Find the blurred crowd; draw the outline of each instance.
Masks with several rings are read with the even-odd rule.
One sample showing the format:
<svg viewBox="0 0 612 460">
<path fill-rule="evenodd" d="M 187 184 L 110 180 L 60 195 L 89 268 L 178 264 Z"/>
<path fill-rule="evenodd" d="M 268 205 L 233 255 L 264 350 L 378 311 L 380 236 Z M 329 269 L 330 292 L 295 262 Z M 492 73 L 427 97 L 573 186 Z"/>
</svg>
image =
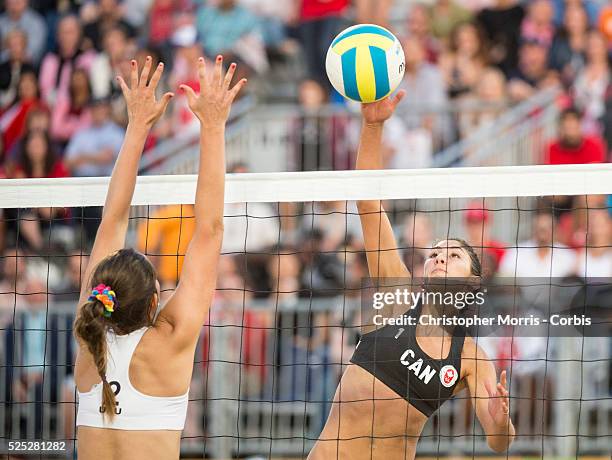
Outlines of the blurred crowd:
<svg viewBox="0 0 612 460">
<path fill-rule="evenodd" d="M 165 62 L 167 71 L 160 89 L 176 91 L 180 83 L 198 87 L 194 65 L 198 56 L 225 55 L 226 62 L 237 61 L 241 74 L 254 78 L 251 90 L 261 102 L 294 102 L 310 113 L 328 103 L 345 103 L 330 87 L 325 74 L 325 55 L 332 38 L 343 28 L 353 23 L 374 22 L 388 27 L 401 38 L 406 56 L 406 74 L 401 86 L 408 92 L 405 108 L 428 107 L 431 113 L 407 117 L 387 136 L 390 149 L 407 135 L 415 146 L 434 142 L 434 150 L 492 120 L 511 104 L 525 100 L 542 88 L 561 84 L 580 114 L 583 134 L 596 137 L 610 145 L 611 91 L 612 9 L 605 0 L 416 0 L 290 0 L 282 2 L 267 0 L 103 0 L 86 2 L 27 0 L 3 0 L 0 4 L 0 172 L 5 177 L 50 177 L 107 175 L 115 158 L 126 121 L 125 109 L 115 75 L 127 76 L 130 58 L 142 61 L 147 54 Z M 166 117 L 156 126 L 147 144 L 148 149 L 181 132 L 193 119 L 180 93 Z M 457 100 L 479 108 L 461 111 L 451 120 L 434 114 Z"/>
<path fill-rule="evenodd" d="M 609 162 L 612 143 L 612 7 L 604 0 L 429 0 L 425 1 L 389 0 L 121 0 L 77 1 L 3 0 L 0 5 L 0 177 L 21 178 L 108 176 L 121 145 L 127 120 L 121 94 L 114 77 L 129 72 L 129 59 L 143 60 L 148 54 L 167 63 L 161 90 L 177 90 L 179 83 L 198 88 L 195 69 L 196 57 L 223 54 L 228 62 L 234 60 L 253 83 L 250 90 L 260 102 L 292 102 L 311 115 L 329 103 L 344 104 L 326 81 L 324 65 L 327 46 L 342 28 L 353 23 L 378 23 L 391 29 L 402 39 L 406 60 L 406 75 L 400 86 L 408 91 L 404 107 L 423 106 L 434 112 L 454 103 L 477 104 L 478 110 L 457 111 L 450 120 L 418 112 L 390 121 L 385 137 L 387 166 L 405 167 L 394 153 L 400 147 L 429 152 L 490 122 L 511 105 L 526 100 L 544 88 L 559 85 L 564 89 L 557 136 L 541 154 L 543 164 Z M 306 298 L 359 297 L 359 285 L 368 273 L 358 215 L 353 205 L 342 202 L 286 205 L 227 204 L 223 252 L 214 307 L 260 301 L 290 309 Z M 26 377 L 15 384 L 13 397 L 26 399 L 28 388 L 40 388 L 44 355 L 63 348 L 71 351 L 47 357 L 46 365 L 70 367 L 72 352 L 68 324 L 48 323 L 47 305 L 77 301 L 81 273 L 100 218 L 99 208 L 0 210 L 0 312 L 5 320 L 2 348 L 10 351 L 16 342 L 8 325 L 20 310 L 27 324 L 22 342 L 29 344 L 13 365 L 27 366 Z M 612 277 L 612 222 L 606 197 L 554 197 L 529 214 L 533 236 L 527 241 L 500 241 L 491 226 L 496 214 L 476 202 L 463 213 L 463 234 L 482 257 L 487 276 Z M 189 205 L 158 208 L 132 222 L 131 243 L 152 258 L 166 296 L 176 287 L 183 255 L 193 230 L 193 210 Z M 353 320 L 328 314 L 292 315 L 292 348 L 319 355 L 321 362 L 346 362 L 359 336 L 358 332 L 335 337 L 325 325 L 351 326 Z M 391 216 L 407 268 L 417 277 L 435 236 L 429 213 L 412 210 Z M 194 121 L 182 94 L 178 93 L 168 113 L 155 127 L 147 142 L 147 150 L 184 131 Z M 296 142 L 304 154 L 298 169 L 316 169 L 321 146 L 309 151 L 312 123 L 337 123 L 335 119 L 305 117 L 296 128 Z M 497 360 L 530 356 L 530 347 L 491 351 Z M 246 315 L 254 326 L 245 343 L 259 343 L 257 328 L 270 322 Z M 58 330 L 51 352 L 45 347 L 44 330 Z M 256 365 L 262 352 L 253 347 L 245 352 L 247 362 Z M 232 165 L 230 172 L 247 172 L 246 165 Z M 304 333 L 301 322 L 321 326 Z M 334 136 L 345 133 L 339 121 Z M 277 358 L 289 362 L 300 354 Z"/>
</svg>

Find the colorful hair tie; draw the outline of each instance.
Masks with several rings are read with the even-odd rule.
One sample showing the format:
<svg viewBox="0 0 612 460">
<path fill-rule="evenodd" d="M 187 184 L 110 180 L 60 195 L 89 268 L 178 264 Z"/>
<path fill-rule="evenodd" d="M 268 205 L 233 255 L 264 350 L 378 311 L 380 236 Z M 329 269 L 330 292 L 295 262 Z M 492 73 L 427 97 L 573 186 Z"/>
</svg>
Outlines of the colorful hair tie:
<svg viewBox="0 0 612 460">
<path fill-rule="evenodd" d="M 91 294 L 88 299 L 88 301 L 99 300 L 104 306 L 104 316 L 108 318 L 114 311 L 114 307 L 117 306 L 117 302 L 116 295 L 112 288 L 103 284 L 100 284 L 93 289 Z"/>
</svg>

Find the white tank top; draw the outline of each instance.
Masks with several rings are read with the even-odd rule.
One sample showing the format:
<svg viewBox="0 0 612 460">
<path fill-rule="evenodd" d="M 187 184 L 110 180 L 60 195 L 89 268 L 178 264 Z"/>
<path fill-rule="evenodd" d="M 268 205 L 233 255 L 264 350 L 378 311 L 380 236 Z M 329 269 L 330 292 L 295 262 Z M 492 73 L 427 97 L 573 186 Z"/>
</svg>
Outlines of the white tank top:
<svg viewBox="0 0 612 460">
<path fill-rule="evenodd" d="M 102 383 L 95 384 L 89 392 L 82 393 L 77 391 L 78 395 L 78 408 L 76 425 L 125 430 L 183 430 L 185 422 L 188 402 L 188 391 L 184 395 L 169 397 L 161 397 L 146 395 L 133 388 L 129 378 L 129 368 L 132 356 L 142 337 L 148 328 L 146 327 L 125 335 L 117 335 L 109 331 L 107 335 L 107 347 L 108 351 L 106 377 L 116 396 L 115 416 L 112 422 L 107 418 L 105 421 L 101 412 L 102 390 Z"/>
</svg>

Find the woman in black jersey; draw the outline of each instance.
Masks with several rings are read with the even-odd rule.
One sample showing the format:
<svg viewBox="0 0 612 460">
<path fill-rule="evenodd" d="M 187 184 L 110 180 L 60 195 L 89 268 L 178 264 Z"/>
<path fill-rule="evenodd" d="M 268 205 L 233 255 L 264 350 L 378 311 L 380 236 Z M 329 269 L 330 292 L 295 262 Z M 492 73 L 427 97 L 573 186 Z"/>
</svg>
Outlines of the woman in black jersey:
<svg viewBox="0 0 612 460">
<path fill-rule="evenodd" d="M 477 416 L 486 434 L 488 445 L 496 452 L 506 451 L 514 439 L 515 431 L 509 415 L 509 400 L 506 388 L 506 372 L 502 371 L 499 382 L 493 365 L 482 349 L 459 328 L 449 331 L 437 326 L 386 326 L 363 335 L 336 392 L 328 420 L 308 458 L 312 460 L 349 458 L 353 460 L 373 460 L 414 459 L 417 441 L 428 418 L 446 401 L 467 387 Z M 358 205 L 367 254 L 369 271 L 372 278 L 407 278 L 411 276 L 399 254 L 391 225 L 379 201 L 360 201 Z M 447 239 L 435 245 L 424 264 L 424 279 L 481 277 L 480 261 L 471 246 L 461 239 Z M 381 141 L 384 122 L 392 115 L 405 92 L 399 92 L 395 97 L 362 106 L 363 123 L 356 169 L 369 170 L 382 168 Z M 408 313 L 417 317 L 424 314 L 435 316 L 440 314 L 436 307 L 425 304 L 417 306 Z"/>
</svg>

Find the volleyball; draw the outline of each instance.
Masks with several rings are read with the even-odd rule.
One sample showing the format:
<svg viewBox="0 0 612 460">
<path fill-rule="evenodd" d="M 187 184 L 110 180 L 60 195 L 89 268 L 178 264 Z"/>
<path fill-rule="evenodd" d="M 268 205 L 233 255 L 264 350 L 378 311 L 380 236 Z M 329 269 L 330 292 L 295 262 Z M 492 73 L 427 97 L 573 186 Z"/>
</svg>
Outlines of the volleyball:
<svg viewBox="0 0 612 460">
<path fill-rule="evenodd" d="M 326 72 L 333 87 L 345 97 L 355 101 L 369 103 L 385 98 L 397 88 L 403 77 L 405 69 L 405 62 L 404 53 L 400 42 L 391 32 L 384 28 L 373 24 L 360 24 L 348 28 L 335 37 L 328 50 L 326 58 Z"/>
</svg>

